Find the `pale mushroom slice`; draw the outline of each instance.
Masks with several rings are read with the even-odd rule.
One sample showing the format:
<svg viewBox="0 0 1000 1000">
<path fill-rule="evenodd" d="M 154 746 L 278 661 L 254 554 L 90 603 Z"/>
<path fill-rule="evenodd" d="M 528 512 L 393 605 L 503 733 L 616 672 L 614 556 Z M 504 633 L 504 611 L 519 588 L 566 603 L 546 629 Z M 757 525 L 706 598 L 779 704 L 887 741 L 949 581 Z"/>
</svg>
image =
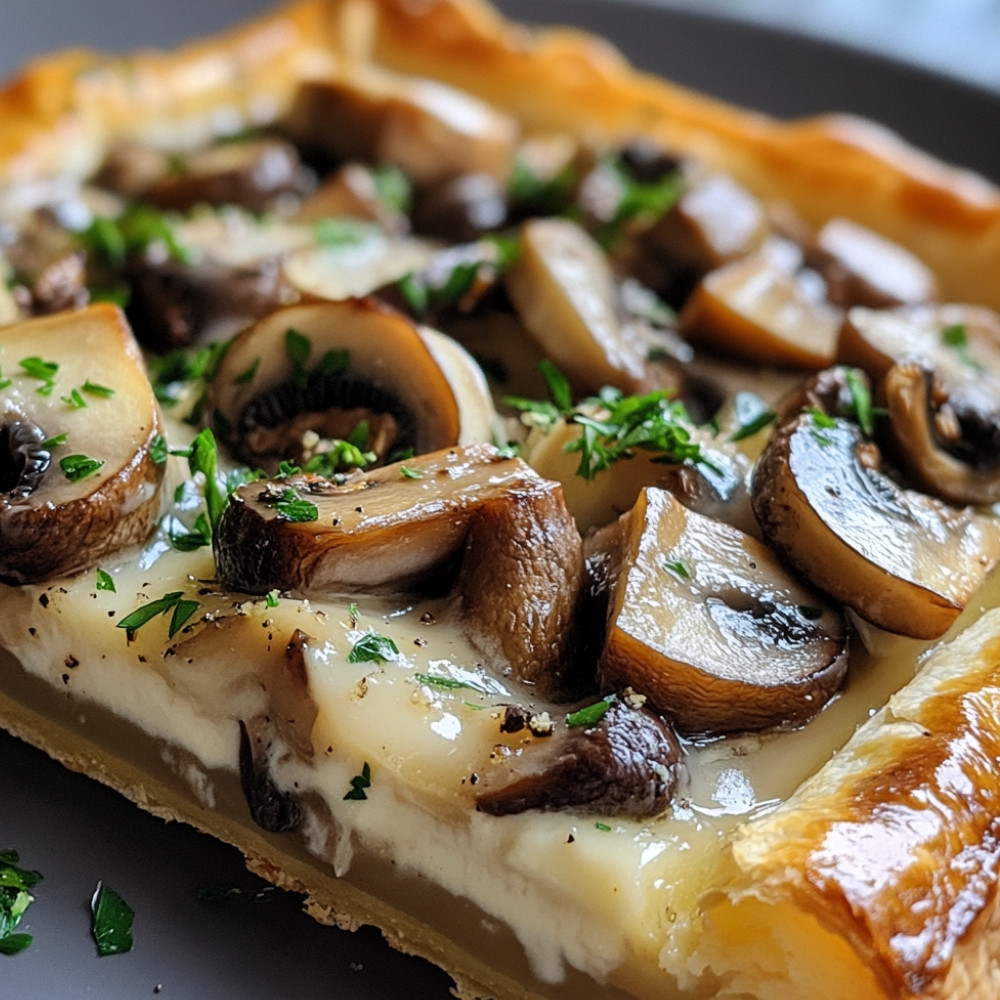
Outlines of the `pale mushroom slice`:
<svg viewBox="0 0 1000 1000">
<path fill-rule="evenodd" d="M 934 305 L 880 311 L 858 308 L 849 311 L 841 330 L 838 353 L 843 360 L 863 368 L 879 383 L 879 394 L 890 413 L 886 432 L 893 457 L 920 488 L 952 503 L 991 504 L 1000 501 L 1000 317 L 988 309 L 959 305 Z"/>
<path fill-rule="evenodd" d="M 99 563 L 120 549 L 144 540 L 155 526 L 160 510 L 159 488 L 165 471 L 152 452 L 162 429 L 159 411 L 136 343 L 120 311 L 111 305 L 97 305 L 81 311 L 21 322 L 0 329 L 0 478 L 0 578 L 13 583 L 35 582 L 72 574 Z"/>
<path fill-rule="evenodd" d="M 301 465 L 337 441 L 353 440 L 359 426 L 368 428 L 358 449 L 373 452 L 380 462 L 397 452 L 418 454 L 490 437 L 494 416 L 492 403 L 474 361 L 457 345 L 436 332 L 420 328 L 405 316 L 371 299 L 348 299 L 340 301 L 301 304 L 274 311 L 237 336 L 226 351 L 209 387 L 211 412 L 218 434 L 241 460 L 274 472 L 283 459 Z"/>
<path fill-rule="evenodd" d="M 514 676 L 544 696 L 562 695 L 577 665 L 570 654 L 574 644 L 573 624 L 583 580 L 582 542 L 556 483 L 540 478 L 522 460 L 504 457 L 490 445 L 442 450 L 364 474 L 356 473 L 340 483 L 319 477 L 297 476 L 248 484 L 234 493 L 213 540 L 219 581 L 226 587 L 261 594 L 276 588 L 311 597 L 353 592 L 411 594 L 452 590 L 461 596 L 462 617 L 472 640 L 486 653 L 509 665 Z"/>
<path fill-rule="evenodd" d="M 583 392 L 594 392 L 609 384 L 631 394 L 677 383 L 676 374 L 669 368 L 659 369 L 649 363 L 650 350 L 656 346 L 645 327 L 623 317 L 614 278 L 608 260 L 598 244 L 577 223 L 561 218 L 538 218 L 524 223 L 520 231 L 521 257 L 506 273 L 506 286 L 522 323 L 557 367 Z"/>
<path fill-rule="evenodd" d="M 626 686 L 647 697 L 649 706 L 687 733 L 712 734 L 804 724 L 824 707 L 841 685 L 847 668 L 847 630 L 841 613 L 815 591 L 790 574 L 766 545 L 734 528 L 689 510 L 668 492 L 649 487 L 599 543 L 609 552 L 612 567 L 608 630 L 601 661 L 602 681 L 611 688 Z"/>
<path fill-rule="evenodd" d="M 827 301 L 825 282 L 813 271 L 804 266 L 804 253 L 794 242 L 778 237 L 770 237 L 754 252 L 710 272 L 698 284 L 680 312 L 680 332 L 696 346 L 707 347 L 745 360 L 787 367 L 817 369 L 832 364 L 842 312 Z"/>
<path fill-rule="evenodd" d="M 431 79 L 395 75 L 369 66 L 353 66 L 353 72 L 339 79 L 311 80 L 302 85 L 282 124 L 299 146 L 319 150 L 340 160 L 355 159 L 378 164 L 392 164 L 402 169 L 416 185 L 430 184 L 462 174 L 485 174 L 503 181 L 509 174 L 520 131 L 515 119 L 472 95 Z"/>
<path fill-rule="evenodd" d="M 936 277 L 930 268 L 906 248 L 847 218 L 837 217 L 827 221 L 816 235 L 809 262 L 819 270 L 827 284 L 829 300 L 845 309 L 856 305 L 883 308 L 909 303 L 924 303 L 936 301 L 940 294 Z"/>
<path fill-rule="evenodd" d="M 752 487 L 753 507 L 766 539 L 805 579 L 852 608 L 862 618 L 889 631 L 922 639 L 934 639 L 947 631 L 1000 558 L 1000 532 L 995 523 L 967 508 L 956 508 L 918 492 L 901 488 L 880 470 L 879 450 L 865 439 L 860 429 L 849 421 L 806 412 L 784 423 L 773 435 L 757 466 Z"/>
</svg>

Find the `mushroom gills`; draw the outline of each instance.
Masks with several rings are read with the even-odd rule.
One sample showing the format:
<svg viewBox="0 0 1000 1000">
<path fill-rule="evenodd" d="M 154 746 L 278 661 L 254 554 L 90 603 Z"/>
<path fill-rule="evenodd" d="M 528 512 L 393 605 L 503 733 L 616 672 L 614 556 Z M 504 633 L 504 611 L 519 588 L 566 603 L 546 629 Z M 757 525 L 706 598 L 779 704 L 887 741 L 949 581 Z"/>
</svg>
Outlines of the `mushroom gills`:
<svg viewBox="0 0 1000 1000">
<path fill-rule="evenodd" d="M 374 451 L 380 463 L 404 448 L 416 455 L 490 435 L 494 418 L 492 402 L 473 361 L 460 348 L 433 331 L 423 331 L 409 319 L 372 299 L 349 300 L 298 305 L 275 311 L 238 335 L 227 349 L 210 386 L 210 401 L 217 431 L 238 458 L 273 473 L 283 459 L 302 463 L 306 449 L 330 449 L 339 440 L 350 440 L 363 451 Z M 369 426 L 367 435 L 362 428 L 357 441 L 352 433 L 359 424 Z"/>
<path fill-rule="evenodd" d="M 803 413 L 785 422 L 776 430 L 757 465 L 752 486 L 752 504 L 765 537 L 807 580 L 853 609 L 862 618 L 889 631 L 929 640 L 946 632 L 1000 558 L 1000 529 L 988 518 L 900 486 L 881 471 L 879 450 L 865 439 L 859 427 L 845 420 L 831 417 L 818 421 L 813 413 Z"/>
<path fill-rule="evenodd" d="M 604 574 L 610 582 L 607 636 L 601 660 L 601 680 L 612 689 L 628 686 L 648 698 L 649 707 L 672 721 L 682 733 L 713 734 L 803 724 L 820 711 L 841 686 L 847 667 L 847 629 L 841 613 L 810 587 L 791 576 L 768 546 L 732 527 L 690 511 L 666 491 L 650 487 L 642 491 L 634 507 L 593 541 L 589 554 L 593 562 L 595 548 L 605 549 Z"/>
<path fill-rule="evenodd" d="M 159 411 L 137 346 L 121 312 L 111 305 L 96 305 L 81 311 L 25 321 L 0 329 L 0 363 L 9 383 L 0 393 L 2 448 L 0 463 L 0 578 L 13 583 L 35 582 L 75 573 L 94 565 L 125 546 L 143 541 L 153 529 L 160 511 L 159 492 L 165 468 L 156 462 L 151 449 L 162 428 Z"/>
</svg>

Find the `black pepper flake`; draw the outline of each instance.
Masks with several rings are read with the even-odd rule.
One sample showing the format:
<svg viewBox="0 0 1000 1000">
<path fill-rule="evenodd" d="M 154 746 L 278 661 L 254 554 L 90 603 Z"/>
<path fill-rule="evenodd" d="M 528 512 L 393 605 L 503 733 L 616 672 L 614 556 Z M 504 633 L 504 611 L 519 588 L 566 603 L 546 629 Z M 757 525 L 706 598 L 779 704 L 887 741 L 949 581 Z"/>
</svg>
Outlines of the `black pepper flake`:
<svg viewBox="0 0 1000 1000">
<path fill-rule="evenodd" d="M 427 611 L 422 614 L 419 620 L 421 624 L 427 625 L 431 625 L 436 624 L 436 618 L 431 612 Z"/>
<path fill-rule="evenodd" d="M 38 599 L 39 603 L 43 608 L 47 608 L 49 604 L 49 598 L 46 593 L 42 593 Z"/>
<path fill-rule="evenodd" d="M 138 659 L 139 663 L 144 663 L 148 662 L 147 657 L 143 654 L 139 654 Z"/>
<path fill-rule="evenodd" d="M 356 512 L 362 514 L 364 513 L 364 509 L 362 505 L 359 505 L 354 508 Z"/>
<path fill-rule="evenodd" d="M 68 685 L 70 679 L 69 674 L 63 673 L 62 678 L 64 685 Z"/>
<path fill-rule="evenodd" d="M 570 833 L 567 838 L 566 842 L 567 844 L 571 844 L 575 842 L 575 838 L 574 834 Z"/>
<path fill-rule="evenodd" d="M 469 781 L 471 785 L 475 785 L 478 783 L 479 777 L 477 773 L 474 772 L 469 775 Z"/>
<path fill-rule="evenodd" d="M 33 637 L 37 636 L 37 629 L 34 627 L 29 627 L 28 630 L 29 635 Z"/>
<path fill-rule="evenodd" d="M 79 661 L 74 655 L 70 654 L 65 658 L 64 664 L 65 663 L 66 668 L 73 669 L 79 665 Z"/>
<path fill-rule="evenodd" d="M 109 618 L 111 618 L 115 617 L 116 613 L 116 611 L 115 610 L 111 610 L 107 613 Z"/>
</svg>

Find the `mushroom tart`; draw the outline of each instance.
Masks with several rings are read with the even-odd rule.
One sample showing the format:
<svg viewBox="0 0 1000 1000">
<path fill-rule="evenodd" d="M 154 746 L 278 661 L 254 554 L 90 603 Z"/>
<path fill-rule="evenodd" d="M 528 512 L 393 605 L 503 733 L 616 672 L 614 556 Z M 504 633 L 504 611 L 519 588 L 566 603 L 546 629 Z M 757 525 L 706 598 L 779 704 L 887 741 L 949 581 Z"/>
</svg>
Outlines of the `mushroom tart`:
<svg viewBox="0 0 1000 1000">
<path fill-rule="evenodd" d="M 1000 557 L 1000 191 L 969 173 L 928 158 L 873 124 L 839 116 L 780 123 L 638 73 L 602 41 L 576 31 L 515 26 L 479 0 L 301 0 L 231 32 L 169 53 L 121 60 L 78 51 L 31 62 L 0 94 L 0 725 L 162 816 L 185 821 L 238 846 L 255 872 L 302 894 L 316 919 L 343 927 L 376 924 L 391 943 L 443 965 L 463 999 L 788 1000 L 993 1000 L 1000 994 L 998 901 Z"/>
</svg>

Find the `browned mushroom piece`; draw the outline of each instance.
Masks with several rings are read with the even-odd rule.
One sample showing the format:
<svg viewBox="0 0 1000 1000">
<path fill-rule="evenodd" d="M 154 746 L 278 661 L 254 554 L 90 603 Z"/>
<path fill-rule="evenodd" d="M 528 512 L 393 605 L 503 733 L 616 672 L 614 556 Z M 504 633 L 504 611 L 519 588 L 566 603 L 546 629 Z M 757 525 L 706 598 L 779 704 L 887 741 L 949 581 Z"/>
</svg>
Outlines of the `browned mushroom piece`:
<svg viewBox="0 0 1000 1000">
<path fill-rule="evenodd" d="M 643 282 L 663 292 L 671 302 L 682 302 L 705 274 L 758 249 L 769 230 L 767 214 L 762 202 L 731 178 L 723 174 L 710 173 L 690 180 L 674 205 L 640 235 L 637 242 L 636 272 Z"/>
<path fill-rule="evenodd" d="M 239 334 L 229 346 L 210 385 L 210 403 L 218 435 L 242 461 L 274 472 L 283 459 L 303 465 L 316 456 L 330 452 L 337 441 L 353 440 L 360 424 L 367 427 L 357 448 L 375 453 L 378 462 L 397 452 L 423 453 L 460 443 L 488 440 L 492 435 L 494 412 L 486 384 L 477 366 L 457 344 L 371 299 L 350 299 L 341 301 L 295 305 L 273 312 Z"/>
<path fill-rule="evenodd" d="M 302 84 L 282 126 L 300 146 L 321 151 L 340 160 L 354 160 L 399 166 L 416 185 L 430 184 L 462 174 L 482 173 L 503 181 L 509 173 L 519 132 L 515 119 L 473 96 L 431 79 L 399 76 L 357 65 L 349 75 L 339 79 L 315 80 Z"/>
<path fill-rule="evenodd" d="M 842 616 L 817 593 L 789 573 L 769 547 L 734 528 L 690 511 L 666 491 L 651 488 L 643 491 L 633 508 L 598 540 L 609 555 L 606 579 L 610 581 L 608 631 L 601 662 L 602 679 L 610 688 L 628 686 L 647 697 L 650 708 L 672 721 L 682 732 L 712 734 L 802 724 L 817 714 L 837 691 L 847 670 L 847 631 Z"/>
<path fill-rule="evenodd" d="M 275 588 L 314 597 L 354 591 L 400 593 L 435 592 L 452 586 L 460 596 L 464 625 L 479 648 L 509 665 L 515 678 L 529 684 L 543 696 L 563 695 L 573 679 L 573 622 L 583 580 L 582 543 L 574 522 L 566 510 L 559 485 L 541 478 L 519 459 L 503 458 L 492 446 L 482 445 L 440 451 L 337 482 L 309 475 L 255 483 L 239 488 L 222 518 L 213 543 L 220 583 L 232 588 L 261 594 Z M 315 518 L 299 521 L 290 516 L 298 500 L 315 508 Z"/>
<path fill-rule="evenodd" d="M 757 466 L 752 488 L 753 507 L 766 539 L 805 579 L 855 610 L 861 617 L 886 630 L 923 639 L 937 638 L 950 627 L 1000 557 L 1000 532 L 992 522 L 967 508 L 955 508 L 924 494 L 901 488 L 881 471 L 879 450 L 865 439 L 859 427 L 845 420 L 805 413 L 785 422 L 773 435 Z"/>
<path fill-rule="evenodd" d="M 119 310 L 102 304 L 73 313 L 15 323 L 0 330 L 0 360 L 9 383 L 0 395 L 0 578 L 13 583 L 35 582 L 75 573 L 98 563 L 123 547 L 140 542 L 153 530 L 160 512 L 159 490 L 164 471 L 150 451 L 161 430 L 159 411 L 137 346 Z"/>
<path fill-rule="evenodd" d="M 904 247 L 851 220 L 839 217 L 830 220 L 820 229 L 808 254 L 809 262 L 822 276 L 826 282 L 830 301 L 841 308 L 857 306 L 884 308 L 910 303 L 934 302 L 940 295 L 935 275 L 918 257 Z"/>
<path fill-rule="evenodd" d="M 842 313 L 826 300 L 826 284 L 816 273 L 804 266 L 804 254 L 796 244 L 779 237 L 770 237 L 754 252 L 708 273 L 699 283 L 681 310 L 679 331 L 697 347 L 707 347 L 747 361 L 807 369 L 824 368 L 833 362 Z"/>
<path fill-rule="evenodd" d="M 955 504 L 989 505 L 1000 501 L 1000 426 L 993 424 L 974 447 L 964 428 L 937 389 L 933 373 L 918 362 L 904 362 L 891 367 L 881 383 L 881 398 L 887 412 L 887 436 L 894 455 L 907 476 L 918 488 Z"/>
<path fill-rule="evenodd" d="M 506 272 L 506 286 L 522 323 L 544 352 L 581 392 L 594 392 L 610 384 L 630 394 L 678 384 L 680 376 L 674 367 L 652 365 L 648 357 L 657 343 L 649 327 L 624 315 L 619 292 L 605 253 L 579 225 L 565 218 L 530 219 L 520 229 L 521 258 Z"/>
<path fill-rule="evenodd" d="M 886 434 L 892 456 L 920 488 L 952 503 L 991 504 L 1000 500 L 1000 317 L 988 310 L 969 306 L 945 305 L 883 311 L 856 308 L 849 312 L 841 330 L 839 352 L 843 359 L 866 369 L 880 383 L 879 396 L 889 411 Z"/>
<path fill-rule="evenodd" d="M 84 306 L 89 300 L 84 252 L 75 237 L 60 224 L 52 211 L 43 209 L 33 213 L 31 225 L 26 227 L 17 240 L 4 246 L 4 256 L 10 267 L 7 277 L 11 294 L 22 315 L 47 315 Z"/>
<path fill-rule="evenodd" d="M 409 230 L 409 222 L 404 213 L 381 196 L 375 169 L 366 164 L 353 161 L 344 164 L 334 170 L 311 192 L 303 199 L 294 216 L 295 221 L 313 223 L 328 219 L 344 218 L 366 220 L 377 224 L 388 233 L 403 234 Z"/>
<path fill-rule="evenodd" d="M 476 809 L 494 816 L 515 814 L 531 809 L 552 810 L 575 809 L 598 815 L 648 817 L 664 812 L 675 792 L 681 767 L 679 741 L 666 723 L 640 705 L 642 700 L 628 692 L 622 699 L 614 696 L 584 705 L 564 718 L 548 720 L 550 729 L 520 730 L 517 740 L 502 740 L 495 745 L 489 762 L 477 770 Z"/>
<path fill-rule="evenodd" d="M 311 180 L 293 144 L 274 137 L 220 142 L 206 148 L 170 157 L 165 171 L 140 192 L 142 199 L 163 209 L 184 212 L 198 205 L 236 205 L 253 212 L 262 212 L 274 206 L 283 195 L 301 196 L 308 188 Z"/>
</svg>

